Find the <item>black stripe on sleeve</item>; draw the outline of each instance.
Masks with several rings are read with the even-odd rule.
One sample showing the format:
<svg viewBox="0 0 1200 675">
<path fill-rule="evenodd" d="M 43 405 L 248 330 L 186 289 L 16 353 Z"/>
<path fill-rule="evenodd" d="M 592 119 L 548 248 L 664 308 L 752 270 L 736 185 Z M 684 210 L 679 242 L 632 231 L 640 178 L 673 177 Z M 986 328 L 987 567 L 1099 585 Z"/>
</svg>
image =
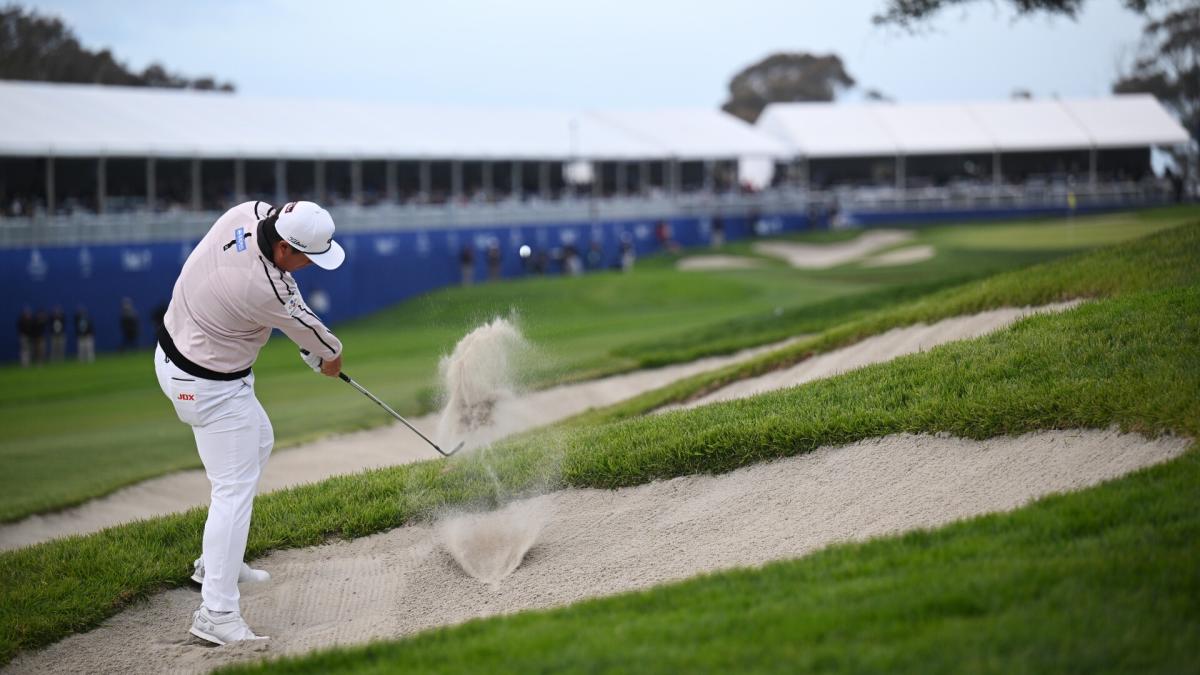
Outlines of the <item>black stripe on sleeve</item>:
<svg viewBox="0 0 1200 675">
<path fill-rule="evenodd" d="M 301 324 L 310 329 L 320 342 L 332 353 L 336 356 L 337 352 L 322 338 L 317 330 L 312 326 L 306 323 L 298 317 L 293 317 Z"/>
<path fill-rule="evenodd" d="M 262 203 L 261 200 L 255 202 L 254 209 L 254 213 L 255 217 L 260 219 L 263 217 L 259 215 L 258 208 L 261 203 Z"/>
<path fill-rule="evenodd" d="M 314 336 L 332 353 L 336 355 L 337 351 L 321 337 L 319 333 L 315 328 L 298 317 L 293 316 L 294 319 L 314 333 Z M 260 258 L 264 270 L 272 289 L 281 305 L 286 307 L 286 303 L 282 299 L 275 286 L 264 261 Z M 289 295 L 292 293 L 289 288 Z M 285 281 L 285 287 L 288 286 Z M 281 273 L 281 281 L 282 279 L 282 271 Z M 315 315 L 311 315 L 316 319 Z"/>
<path fill-rule="evenodd" d="M 282 299 L 277 290 L 267 268 L 264 260 L 260 256 L 260 261 L 262 264 L 264 270 L 264 274 L 268 277 L 268 282 L 276 296 L 281 305 L 285 305 L 286 304 Z"/>
<path fill-rule="evenodd" d="M 287 282 L 284 276 L 283 270 L 279 269 L 279 276 L 281 281 L 284 285 L 287 290 L 289 295 L 294 295 L 294 292 L 291 287 Z"/>
</svg>

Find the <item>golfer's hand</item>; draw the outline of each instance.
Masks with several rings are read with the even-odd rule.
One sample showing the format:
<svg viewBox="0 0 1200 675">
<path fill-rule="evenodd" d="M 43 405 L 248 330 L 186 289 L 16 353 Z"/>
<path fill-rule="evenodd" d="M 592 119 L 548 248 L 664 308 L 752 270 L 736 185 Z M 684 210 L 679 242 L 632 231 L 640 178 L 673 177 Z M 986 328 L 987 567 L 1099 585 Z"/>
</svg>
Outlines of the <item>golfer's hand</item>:
<svg viewBox="0 0 1200 675">
<path fill-rule="evenodd" d="M 342 357 L 340 354 L 332 360 L 325 360 L 320 365 L 320 372 L 327 376 L 336 377 L 341 373 Z"/>
</svg>

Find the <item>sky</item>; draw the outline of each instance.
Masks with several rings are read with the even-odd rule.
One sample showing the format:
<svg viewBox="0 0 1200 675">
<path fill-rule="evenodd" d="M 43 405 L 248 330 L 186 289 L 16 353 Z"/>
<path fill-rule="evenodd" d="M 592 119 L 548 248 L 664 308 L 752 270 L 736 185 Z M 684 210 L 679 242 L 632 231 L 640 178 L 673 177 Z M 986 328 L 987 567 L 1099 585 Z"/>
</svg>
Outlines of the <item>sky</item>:
<svg viewBox="0 0 1200 675">
<path fill-rule="evenodd" d="M 1143 20 L 1113 0 L 1087 0 L 1078 19 L 1040 15 L 1018 18 L 1005 1 L 981 1 L 944 11 L 915 34 L 872 25 L 871 16 L 882 9 L 885 0 L 639 0 L 609 0 L 578 3 L 553 0 L 367 2 L 363 0 L 38 0 L 24 5 L 63 18 L 89 49 L 110 48 L 117 58 L 138 71 L 154 60 L 187 77 L 206 75 L 234 82 L 241 95 L 416 103 L 567 108 L 715 107 L 725 100 L 729 79 L 742 68 L 776 51 L 836 52 L 860 86 L 846 97 L 852 101 L 872 87 L 901 102 L 1007 99 L 1016 88 L 1030 90 L 1036 98 L 1103 96 L 1136 46 Z"/>
</svg>

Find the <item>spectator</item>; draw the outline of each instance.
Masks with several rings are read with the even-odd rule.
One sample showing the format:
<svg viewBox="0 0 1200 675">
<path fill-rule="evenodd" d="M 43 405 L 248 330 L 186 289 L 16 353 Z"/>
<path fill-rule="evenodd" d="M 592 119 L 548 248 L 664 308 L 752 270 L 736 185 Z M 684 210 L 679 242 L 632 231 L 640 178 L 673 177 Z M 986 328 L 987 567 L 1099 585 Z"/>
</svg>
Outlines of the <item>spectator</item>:
<svg viewBox="0 0 1200 675">
<path fill-rule="evenodd" d="M 17 324 L 17 329 L 19 345 L 19 359 L 21 367 L 29 367 L 32 361 L 33 353 L 33 346 L 35 327 L 35 319 L 31 308 L 27 306 L 22 309 Z"/>
<path fill-rule="evenodd" d="M 136 310 L 133 305 L 132 300 L 128 297 L 123 297 L 119 320 L 122 337 L 121 351 L 138 348 L 139 339 L 139 318 Z"/>
<path fill-rule="evenodd" d="M 474 248 L 469 244 L 464 244 L 460 251 L 460 260 L 461 282 L 462 286 L 469 286 L 473 284 L 474 270 Z"/>
<path fill-rule="evenodd" d="M 570 276 L 578 276 L 582 274 L 583 270 L 582 261 L 574 244 L 565 244 L 563 252 L 563 273 Z"/>
<path fill-rule="evenodd" d="M 1172 192 L 1172 198 L 1175 203 L 1179 203 L 1183 202 L 1184 182 L 1183 176 L 1174 172 L 1169 166 L 1165 171 L 1164 176 L 1170 185 Z"/>
<path fill-rule="evenodd" d="M 722 248 L 725 240 L 724 225 L 723 218 L 719 215 L 713 217 L 712 221 L 711 238 L 711 246 L 716 249 Z"/>
<path fill-rule="evenodd" d="M 75 325 L 75 331 L 77 339 L 77 350 L 79 361 L 90 364 L 95 358 L 95 349 L 94 326 L 84 306 L 78 306 L 74 317 Z"/>
<path fill-rule="evenodd" d="M 496 281 L 500 279 L 502 267 L 501 265 L 502 259 L 502 255 L 498 241 L 495 239 L 491 239 L 486 252 L 486 260 L 487 264 L 489 281 Z"/>
<path fill-rule="evenodd" d="M 533 270 L 535 274 L 543 275 L 547 272 L 549 265 L 549 256 L 545 250 L 538 248 L 533 255 Z"/>
<path fill-rule="evenodd" d="M 34 318 L 32 338 L 33 344 L 33 359 L 35 363 L 45 363 L 47 355 L 46 342 L 46 333 L 49 320 L 46 310 L 38 310 Z"/>
<path fill-rule="evenodd" d="M 61 307 L 55 307 L 50 317 L 49 325 L 50 359 L 51 362 L 61 362 L 65 359 L 66 343 L 66 326 L 65 315 Z"/>
<path fill-rule="evenodd" d="M 663 219 L 658 222 L 655 229 L 655 235 L 661 249 L 668 252 L 674 252 L 678 250 L 678 246 L 673 240 L 673 234 L 671 226 L 667 220 Z"/>
<path fill-rule="evenodd" d="M 593 270 L 597 270 L 603 268 L 603 260 L 604 256 L 602 247 L 599 241 L 594 240 L 590 242 L 587 258 L 587 267 Z"/>
<path fill-rule="evenodd" d="M 636 252 L 633 245 L 633 239 L 629 232 L 622 232 L 619 246 L 620 250 L 620 262 L 622 271 L 627 272 L 632 271 L 636 256 Z"/>
</svg>

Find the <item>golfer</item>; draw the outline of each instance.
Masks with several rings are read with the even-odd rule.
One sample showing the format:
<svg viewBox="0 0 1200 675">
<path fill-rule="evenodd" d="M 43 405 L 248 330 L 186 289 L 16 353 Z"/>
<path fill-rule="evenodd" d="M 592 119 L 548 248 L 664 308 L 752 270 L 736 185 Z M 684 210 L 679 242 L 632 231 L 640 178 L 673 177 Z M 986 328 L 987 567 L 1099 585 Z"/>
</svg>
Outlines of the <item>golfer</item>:
<svg viewBox="0 0 1200 675">
<path fill-rule="evenodd" d="M 243 561 L 255 493 L 274 442 L 272 425 L 254 392 L 253 362 L 274 329 L 279 329 L 301 347 L 301 357 L 314 371 L 337 377 L 342 365 L 342 344 L 305 304 L 291 273 L 312 263 L 332 271 L 344 261 L 344 250 L 333 239 L 335 225 L 329 213 L 313 202 L 290 202 L 278 210 L 261 201 L 242 203 L 223 214 L 188 257 L 177 280 L 157 340 L 155 370 L 161 390 L 171 401 L 180 420 L 192 427 L 197 448 L 211 486 L 211 502 L 204 530 L 202 556 L 195 562 L 193 579 L 201 583 L 202 604 L 194 614 L 190 633 L 219 646 L 233 641 L 267 639 L 255 635 L 240 615 L 238 582 L 268 580 L 268 573 L 249 568 Z"/>
</svg>

